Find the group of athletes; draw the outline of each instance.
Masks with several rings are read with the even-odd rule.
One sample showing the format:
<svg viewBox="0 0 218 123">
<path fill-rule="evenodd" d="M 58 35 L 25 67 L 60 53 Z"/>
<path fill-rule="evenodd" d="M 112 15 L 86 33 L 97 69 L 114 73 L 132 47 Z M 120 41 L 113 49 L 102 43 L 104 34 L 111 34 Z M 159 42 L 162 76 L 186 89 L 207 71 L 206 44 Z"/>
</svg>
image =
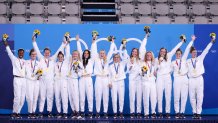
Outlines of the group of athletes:
<svg viewBox="0 0 218 123">
<path fill-rule="evenodd" d="M 7 40 L 3 40 L 12 63 L 14 79 L 13 81 L 14 93 L 13 109 L 12 118 L 21 118 L 20 112 L 22 108 L 26 98 L 28 106 L 28 118 L 42 118 L 46 100 L 47 104 L 48 117 L 54 117 L 52 113 L 53 103 L 54 99 L 57 110 L 56 118 L 68 118 L 68 103 L 69 101 L 72 112 L 71 118 L 76 119 L 93 118 L 93 102 L 95 96 L 96 106 L 96 113 L 95 118 L 100 118 L 101 101 L 103 100 L 103 117 L 108 118 L 109 91 L 111 91 L 113 115 L 113 118 L 124 118 L 123 111 L 124 104 L 125 86 L 126 73 L 128 73 L 129 87 L 129 98 L 130 118 L 163 118 L 163 94 L 165 94 L 165 117 L 170 119 L 170 113 L 172 88 L 174 92 L 174 102 L 175 118 L 185 118 L 185 111 L 188 94 L 189 94 L 194 119 L 200 119 L 202 110 L 204 83 L 203 75 L 205 71 L 203 62 L 207 53 L 215 41 L 216 36 L 211 36 L 211 40 L 207 46 L 200 55 L 197 55 L 197 50 L 192 46 L 196 38 L 193 34 L 184 52 L 179 48 L 187 41 L 184 35 L 180 38 L 181 40 L 169 53 L 166 48 L 161 48 L 156 59 L 152 51 L 146 51 L 146 46 L 150 33 L 146 32 L 143 40 L 139 48 L 133 48 L 129 56 L 126 50 L 126 45 L 127 41 L 123 40 L 119 50 L 116 45 L 113 36 L 109 37 L 110 44 L 110 48 L 107 55 L 105 49 L 98 51 L 96 39 L 99 33 L 93 33 L 92 44 L 90 50 L 82 50 L 78 35 L 76 36 L 77 50 L 70 51 L 70 37 L 65 35 L 62 44 L 55 54 L 51 57 L 51 51 L 48 47 L 44 49 L 42 55 L 37 45 L 36 39 L 37 35 L 33 35 L 32 39 L 33 47 L 29 53 L 29 60 L 23 60 L 25 49 L 18 49 L 18 58 L 13 54 L 8 44 Z M 88 104 L 88 116 L 85 115 L 85 98 L 87 97 Z M 93 86 L 93 75 L 96 76 L 95 83 Z M 172 82 L 171 73 L 174 77 L 174 82 Z M 176 55 L 176 59 L 172 60 L 173 55 Z M 142 116 L 142 101 L 144 109 Z M 38 106 L 39 113 L 35 113 Z M 190 52 L 191 58 L 187 59 Z M 156 105 L 158 106 L 157 110 L 158 116 L 156 112 Z"/>
</svg>

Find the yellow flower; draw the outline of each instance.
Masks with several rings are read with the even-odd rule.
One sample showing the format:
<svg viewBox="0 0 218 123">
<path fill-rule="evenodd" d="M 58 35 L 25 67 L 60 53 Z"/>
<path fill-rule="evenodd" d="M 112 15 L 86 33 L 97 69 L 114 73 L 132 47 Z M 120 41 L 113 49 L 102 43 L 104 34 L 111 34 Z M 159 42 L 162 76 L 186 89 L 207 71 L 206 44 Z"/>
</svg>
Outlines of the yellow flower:
<svg viewBox="0 0 218 123">
<path fill-rule="evenodd" d="M 182 39 L 186 40 L 186 37 L 183 33 L 180 37 L 181 40 L 184 40 Z"/>
<path fill-rule="evenodd" d="M 121 43 L 124 44 L 128 43 L 127 42 L 126 38 L 123 38 Z"/>
<path fill-rule="evenodd" d="M 4 36 L 2 36 L 4 40 L 6 40 L 10 37 L 6 34 L 6 33 L 2 35 Z"/>
<path fill-rule="evenodd" d="M 114 36 L 108 36 L 107 39 L 109 42 L 113 41 L 111 40 L 116 38 Z"/>
<path fill-rule="evenodd" d="M 143 66 L 142 69 L 143 72 L 146 72 L 148 70 L 147 66 Z"/>
<path fill-rule="evenodd" d="M 144 26 L 144 29 L 150 29 L 150 26 Z"/>
<path fill-rule="evenodd" d="M 38 69 L 40 70 L 37 70 L 36 74 L 38 75 L 42 75 L 43 73 L 42 69 Z"/>
<path fill-rule="evenodd" d="M 75 65 L 78 65 L 79 64 L 77 60 L 76 62 L 72 63 Z"/>
<path fill-rule="evenodd" d="M 40 35 L 40 31 L 37 29 L 35 29 L 34 32 L 34 34 L 39 35 Z"/>
<path fill-rule="evenodd" d="M 92 31 L 92 36 L 97 35 L 95 36 L 99 36 L 99 33 L 95 30 Z"/>
<path fill-rule="evenodd" d="M 212 32 L 214 33 L 210 33 L 210 37 L 214 36 L 215 37 L 216 37 L 216 33 Z"/>
<path fill-rule="evenodd" d="M 69 37 L 70 35 L 69 31 L 68 33 L 67 31 L 64 36 Z"/>
</svg>

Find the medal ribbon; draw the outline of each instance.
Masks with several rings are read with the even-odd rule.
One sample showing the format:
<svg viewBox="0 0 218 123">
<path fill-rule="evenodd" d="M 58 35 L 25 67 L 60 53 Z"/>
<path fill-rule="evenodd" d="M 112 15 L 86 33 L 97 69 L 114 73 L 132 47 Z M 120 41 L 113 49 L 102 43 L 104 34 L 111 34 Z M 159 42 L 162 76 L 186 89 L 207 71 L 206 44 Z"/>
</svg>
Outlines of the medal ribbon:
<svg viewBox="0 0 218 123">
<path fill-rule="evenodd" d="M 102 60 L 101 62 L 102 70 L 104 70 L 104 61 Z"/>
<path fill-rule="evenodd" d="M 33 67 L 32 63 L 32 59 L 31 61 L 31 67 L 33 70 L 32 69 L 32 74 L 34 74 L 36 63 L 36 59 Z"/>
<path fill-rule="evenodd" d="M 195 70 L 196 68 L 196 61 L 197 61 L 196 59 L 194 63 L 192 59 L 191 58 L 192 65 Z"/>
<path fill-rule="evenodd" d="M 114 68 L 116 72 L 116 74 L 118 74 L 119 68 L 119 63 L 116 68 L 116 65 L 114 63 Z"/>
<path fill-rule="evenodd" d="M 179 68 L 180 71 L 181 69 L 181 62 L 182 62 L 180 58 L 180 62 L 179 65 L 176 59 L 176 64 Z"/>
<path fill-rule="evenodd" d="M 45 62 L 47 66 L 48 69 L 49 65 L 49 59 L 47 63 L 47 60 L 45 58 Z"/>
<path fill-rule="evenodd" d="M 150 71 L 150 75 L 152 72 L 152 63 L 150 66 L 149 63 L 147 63 L 147 65 Z"/>
<path fill-rule="evenodd" d="M 62 61 L 60 66 L 60 68 L 58 64 L 59 73 L 61 73 L 62 65 L 63 65 L 63 61 Z"/>
<path fill-rule="evenodd" d="M 23 69 L 24 61 L 22 65 L 21 61 L 22 62 L 19 58 L 20 68 Z"/>
</svg>

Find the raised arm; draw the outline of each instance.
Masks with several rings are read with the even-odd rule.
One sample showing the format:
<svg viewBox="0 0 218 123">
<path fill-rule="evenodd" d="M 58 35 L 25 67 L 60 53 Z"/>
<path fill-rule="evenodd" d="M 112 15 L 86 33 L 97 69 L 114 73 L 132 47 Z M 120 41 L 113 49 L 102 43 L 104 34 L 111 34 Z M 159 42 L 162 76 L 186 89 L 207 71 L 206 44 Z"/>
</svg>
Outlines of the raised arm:
<svg viewBox="0 0 218 123">
<path fill-rule="evenodd" d="M 213 44 L 211 41 L 203 51 L 199 57 L 200 59 L 204 60 L 205 57 L 209 51 Z"/>
<path fill-rule="evenodd" d="M 66 60 L 68 60 L 69 61 L 71 56 L 70 53 L 70 46 L 69 42 L 66 46 L 65 50 L 66 56 Z"/>
<path fill-rule="evenodd" d="M 184 41 L 182 41 L 178 43 L 171 51 L 167 53 L 169 59 L 171 59 L 174 54 L 175 54 L 177 49 L 181 47 Z"/>
<path fill-rule="evenodd" d="M 6 50 L 8 54 L 8 55 L 12 62 L 14 59 L 16 59 L 16 58 L 12 52 L 9 46 L 10 45 L 6 45 Z"/>
<path fill-rule="evenodd" d="M 144 60 L 144 58 L 146 51 L 146 47 L 148 35 L 146 33 L 146 35 L 141 44 L 139 50 L 139 56 L 141 60 Z"/>
<path fill-rule="evenodd" d="M 61 50 L 62 52 L 65 46 L 65 44 L 64 41 L 56 52 L 51 58 L 51 60 L 52 60 L 56 61 L 58 54 Z"/>
<path fill-rule="evenodd" d="M 124 66 L 127 65 L 129 58 L 129 56 L 126 49 L 122 51 L 124 52 L 119 54 L 123 56 L 122 58 L 122 62 L 121 62 Z"/>
<path fill-rule="evenodd" d="M 193 44 L 194 40 L 195 41 L 196 38 L 193 34 L 191 38 L 192 38 L 192 39 L 187 46 L 184 53 L 182 57 L 182 60 L 186 60 L 188 56 L 190 49 Z"/>
<path fill-rule="evenodd" d="M 111 42 L 110 48 L 107 55 L 107 61 L 110 61 L 111 58 L 115 49 L 115 43 L 113 42 Z"/>
<path fill-rule="evenodd" d="M 37 56 L 39 60 L 43 58 L 44 57 L 41 53 L 36 42 L 36 39 L 34 35 L 32 38 L 33 43 L 33 47 L 36 52 L 37 52 Z"/>
<path fill-rule="evenodd" d="M 91 50 L 91 58 L 94 59 L 98 58 L 97 44 L 95 40 L 92 41 Z"/>
<path fill-rule="evenodd" d="M 82 58 L 83 51 L 82 50 L 81 44 L 79 40 L 79 36 L 77 34 L 76 39 L 77 45 L 77 49 L 80 55 L 80 58 Z"/>
</svg>

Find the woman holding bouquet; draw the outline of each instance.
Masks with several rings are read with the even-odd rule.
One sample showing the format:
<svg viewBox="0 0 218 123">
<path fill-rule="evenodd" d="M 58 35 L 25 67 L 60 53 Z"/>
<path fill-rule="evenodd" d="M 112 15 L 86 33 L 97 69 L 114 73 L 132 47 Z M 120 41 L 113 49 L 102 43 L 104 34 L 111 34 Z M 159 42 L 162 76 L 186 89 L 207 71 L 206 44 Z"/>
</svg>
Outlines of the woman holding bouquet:
<svg viewBox="0 0 218 123">
<path fill-rule="evenodd" d="M 79 73 L 80 73 L 82 69 L 82 65 L 80 57 L 80 53 L 76 50 L 75 49 L 72 53 L 72 57 L 70 54 L 70 48 L 69 43 L 66 47 L 65 52 L 66 50 L 66 59 L 68 62 L 68 70 L 67 74 L 68 82 L 68 92 L 70 104 L 71 108 L 73 112 L 72 117 L 70 118 L 75 119 L 80 119 L 81 117 L 79 113 L 79 82 L 78 84 Z"/>
<path fill-rule="evenodd" d="M 141 118 L 141 113 L 142 95 L 141 78 L 139 74 L 140 72 L 140 63 L 141 61 L 144 57 L 146 50 L 147 39 L 149 34 L 146 34 L 145 38 L 144 39 L 141 44 L 141 45 L 139 49 L 135 48 L 133 48 L 131 52 L 130 59 L 127 63 L 127 68 L 129 75 L 129 90 L 130 108 L 130 118 L 134 118 L 135 114 L 135 99 L 137 99 L 137 117 L 140 118 Z M 126 44 L 125 39 L 122 44 L 122 47 L 125 47 Z M 128 57 L 129 59 L 129 56 Z"/>
<path fill-rule="evenodd" d="M 52 112 L 53 103 L 54 93 L 54 73 L 55 63 L 59 52 L 63 50 L 66 43 L 66 41 L 62 43 L 62 44 L 58 50 L 52 57 L 50 56 L 51 52 L 52 51 L 48 48 L 46 48 L 42 51 L 44 52 L 44 57 L 41 53 L 37 45 L 36 40 L 36 36 L 35 34 L 32 38 L 34 48 L 37 53 L 37 57 L 38 57 L 40 63 L 39 63 L 42 68 L 43 72 L 42 78 L 40 81 L 40 93 L 39 110 L 39 117 L 42 118 L 43 116 L 44 106 L 46 98 L 47 100 L 47 104 L 48 118 L 53 117 Z"/>
<path fill-rule="evenodd" d="M 94 34 L 93 36 L 93 40 L 91 48 L 91 53 L 93 58 L 95 58 L 94 60 L 95 64 L 94 69 L 94 74 L 96 75 L 95 90 L 96 108 L 97 113 L 96 114 L 96 118 L 100 118 L 100 114 L 101 102 L 103 96 L 103 100 L 104 118 L 108 118 L 107 112 L 108 112 L 109 94 L 109 86 L 108 88 L 109 80 L 109 66 L 110 58 L 111 58 L 115 47 L 115 43 L 113 42 L 111 42 L 110 49 L 107 55 L 105 50 L 100 50 L 98 55 L 97 49 L 97 45 L 96 41 L 97 37 L 97 34 Z"/>
<path fill-rule="evenodd" d="M 173 86 L 174 94 L 174 107 L 176 115 L 175 116 L 176 119 L 180 118 L 183 119 L 185 118 L 185 114 L 184 116 L 185 111 L 186 103 L 188 95 L 188 80 L 187 73 L 188 71 L 186 61 L 191 47 L 193 43 L 196 38 L 194 35 L 190 38 L 192 39 L 186 48 L 183 57 L 182 55 L 182 51 L 179 49 L 177 49 L 176 54 L 176 60 L 173 61 L 171 65 L 174 73 L 173 72 L 174 78 L 174 82 Z M 180 105 L 180 96 L 181 98 L 181 108 Z"/>
<path fill-rule="evenodd" d="M 33 49 L 31 49 L 29 54 L 30 58 L 30 60 L 27 60 L 25 65 L 26 71 L 26 86 L 27 90 L 26 95 L 28 107 L 28 114 L 29 112 L 28 118 L 36 118 L 35 112 L 36 112 L 37 103 L 39 95 L 39 80 L 41 76 L 42 75 L 38 72 L 42 69 L 41 68 L 39 63 L 36 59 L 36 55 L 37 57 L 36 51 Z"/>
<path fill-rule="evenodd" d="M 144 118 L 148 119 L 149 117 L 149 102 L 151 102 L 151 111 L 152 115 L 151 116 L 152 119 L 156 118 L 156 112 L 155 112 L 157 100 L 156 83 L 155 84 L 156 76 L 156 72 L 155 59 L 153 53 L 154 52 L 148 51 L 145 54 L 144 60 L 142 61 L 141 66 L 141 71 L 140 73 L 141 77 L 142 89 L 143 96 L 144 112 Z"/>
<path fill-rule="evenodd" d="M 213 33 L 211 35 L 211 41 L 203 51 L 201 54 L 202 55 L 197 56 L 197 50 L 193 47 L 192 46 L 190 52 L 192 58 L 188 59 L 187 62 L 188 67 L 189 85 L 189 90 L 190 100 L 192 108 L 193 116 L 194 119 L 201 119 L 202 105 L 203 104 L 204 82 L 203 76 L 202 76 L 205 72 L 204 64 L 203 64 L 205 57 L 208 53 L 210 49 L 215 41 L 216 35 L 217 34 Z"/>
<path fill-rule="evenodd" d="M 177 49 L 183 44 L 185 40 L 181 40 L 181 42 L 176 45 L 177 46 L 173 48 L 172 51 L 168 52 L 167 53 L 167 49 L 163 48 L 160 49 L 158 57 L 155 61 L 157 66 L 157 81 L 156 79 L 157 94 L 158 106 L 159 118 L 163 118 L 162 109 L 163 92 L 165 91 L 165 95 L 166 107 L 165 106 L 166 114 L 166 118 L 170 118 L 170 114 L 171 98 L 172 85 L 171 74 L 171 60 Z"/>
</svg>

